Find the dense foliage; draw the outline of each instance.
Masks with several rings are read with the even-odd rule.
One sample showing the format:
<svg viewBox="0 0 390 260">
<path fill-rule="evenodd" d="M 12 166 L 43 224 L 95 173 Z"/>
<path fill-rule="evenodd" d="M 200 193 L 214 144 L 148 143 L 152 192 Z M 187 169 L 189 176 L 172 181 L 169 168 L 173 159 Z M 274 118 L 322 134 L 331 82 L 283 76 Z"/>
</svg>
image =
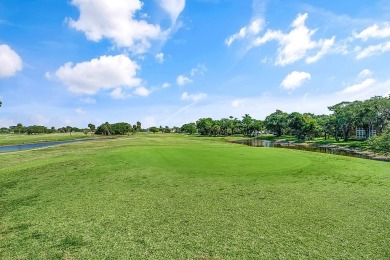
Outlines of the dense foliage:
<svg viewBox="0 0 390 260">
<path fill-rule="evenodd" d="M 356 128 L 363 129 L 365 134 L 364 138 L 368 138 L 372 135 L 383 132 L 387 126 L 390 119 L 390 97 L 382 97 L 378 96 L 364 101 L 344 102 L 328 107 L 332 114 L 330 115 L 315 115 L 311 113 L 303 113 L 293 112 L 289 114 L 281 110 L 277 110 L 273 113 L 267 116 L 264 121 L 253 119 L 250 115 L 246 114 L 240 119 L 231 117 L 218 120 L 214 120 L 211 118 L 199 118 L 196 123 L 184 124 L 180 129 L 181 132 L 192 134 L 196 132 L 202 135 L 215 136 L 221 135 L 225 136 L 230 135 L 241 134 L 247 136 L 256 136 L 262 132 L 272 133 L 278 136 L 287 134 L 296 136 L 299 140 L 311 139 L 315 137 L 322 137 L 326 138 L 333 136 L 337 141 L 341 138 L 346 141 L 355 134 Z"/>
<path fill-rule="evenodd" d="M 368 145 L 369 147 L 372 151 L 386 154 L 390 154 L 390 128 L 389 128 L 380 135 L 372 136 L 372 137 L 368 139 Z"/>
<path fill-rule="evenodd" d="M 101 125 L 97 128 L 95 133 L 97 134 L 108 135 L 121 135 L 133 133 L 137 131 L 138 131 L 138 127 L 136 125 L 135 129 L 131 124 L 123 122 L 118 123 L 110 124 L 107 122 Z M 141 125 L 138 121 L 139 125 L 139 129 L 140 129 Z"/>
</svg>

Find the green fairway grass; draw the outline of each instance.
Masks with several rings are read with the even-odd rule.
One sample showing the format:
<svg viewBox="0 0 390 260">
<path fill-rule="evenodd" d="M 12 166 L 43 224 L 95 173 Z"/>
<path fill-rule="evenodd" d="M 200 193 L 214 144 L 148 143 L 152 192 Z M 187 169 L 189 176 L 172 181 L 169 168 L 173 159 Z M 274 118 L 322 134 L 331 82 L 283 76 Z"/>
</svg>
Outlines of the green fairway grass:
<svg viewBox="0 0 390 260">
<path fill-rule="evenodd" d="M 86 138 L 87 136 L 83 133 L 72 133 L 71 135 L 68 133 L 56 133 L 54 134 L 37 134 L 33 135 L 21 134 L 0 134 L 0 146 L 7 145 L 14 145 L 32 143 L 46 142 L 59 141 L 63 141 L 79 139 Z M 89 134 L 88 137 L 92 137 Z"/>
<path fill-rule="evenodd" d="M 143 134 L 116 139 L 95 140 L 36 150 L 0 154 L 0 259 L 229 259 L 390 259 L 390 163 L 286 149 L 260 148 L 228 143 L 222 139 L 173 134 Z"/>
</svg>

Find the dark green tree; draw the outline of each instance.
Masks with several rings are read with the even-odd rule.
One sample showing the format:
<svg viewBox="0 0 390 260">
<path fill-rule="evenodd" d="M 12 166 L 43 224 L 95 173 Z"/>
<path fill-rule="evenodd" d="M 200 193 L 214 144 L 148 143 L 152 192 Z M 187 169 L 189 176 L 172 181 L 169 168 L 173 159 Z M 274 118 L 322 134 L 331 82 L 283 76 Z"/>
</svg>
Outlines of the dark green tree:
<svg viewBox="0 0 390 260">
<path fill-rule="evenodd" d="M 328 107 L 328 109 L 334 112 L 335 120 L 335 131 L 334 136 L 337 142 L 338 140 L 339 142 L 339 135 L 341 134 L 344 142 L 347 142 L 349 138 L 350 133 L 353 127 L 354 127 L 358 117 L 357 116 L 356 109 L 357 105 L 356 103 L 348 102 L 342 102 L 335 105 Z"/>
<path fill-rule="evenodd" d="M 70 126 L 66 126 L 66 131 L 69 132 L 70 136 L 72 132 L 72 127 Z"/>
<path fill-rule="evenodd" d="M 212 128 L 214 124 L 213 120 L 210 118 L 202 118 L 196 121 L 196 126 L 199 134 L 204 135 L 211 135 L 212 131 Z"/>
<path fill-rule="evenodd" d="M 89 130 L 90 128 L 91 135 L 93 135 L 95 133 L 96 127 L 94 124 L 90 123 L 88 125 Z"/>
<path fill-rule="evenodd" d="M 150 127 L 149 126 L 149 131 L 153 133 L 155 133 L 159 132 L 159 128 L 158 128 L 154 126 Z"/>
<path fill-rule="evenodd" d="M 189 124 L 185 124 L 180 128 L 181 132 L 185 133 L 192 134 L 196 133 L 197 130 L 196 125 L 195 123 L 187 123 Z"/>
<path fill-rule="evenodd" d="M 18 123 L 16 127 L 18 129 L 18 133 L 21 134 L 21 130 L 23 129 L 23 125 L 20 123 Z"/>
<path fill-rule="evenodd" d="M 132 133 L 133 132 L 133 128 L 131 124 L 127 124 L 127 133 L 129 136 L 131 132 Z"/>
<path fill-rule="evenodd" d="M 137 121 L 136 124 L 136 131 L 139 132 L 140 132 L 142 128 L 141 127 L 141 122 Z"/>
<path fill-rule="evenodd" d="M 264 122 L 266 129 L 267 129 L 273 132 L 278 136 L 281 136 L 284 132 L 287 126 L 287 118 L 288 114 L 280 110 L 276 110 L 275 112 L 266 117 L 265 121 Z"/>
<path fill-rule="evenodd" d="M 241 127 L 242 127 L 241 131 L 244 135 L 249 136 L 253 130 L 254 128 L 254 123 L 252 118 L 249 114 L 245 114 L 242 118 L 242 122 Z"/>
</svg>

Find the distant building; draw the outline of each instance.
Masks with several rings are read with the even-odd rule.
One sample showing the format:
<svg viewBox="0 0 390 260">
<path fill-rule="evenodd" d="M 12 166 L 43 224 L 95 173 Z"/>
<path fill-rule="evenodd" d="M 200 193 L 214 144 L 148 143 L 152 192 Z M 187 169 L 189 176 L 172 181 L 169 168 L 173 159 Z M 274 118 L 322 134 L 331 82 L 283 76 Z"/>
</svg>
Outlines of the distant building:
<svg viewBox="0 0 390 260">
<path fill-rule="evenodd" d="M 368 138 L 377 134 L 377 129 L 373 127 L 371 129 L 367 129 L 362 127 L 357 127 L 356 130 L 356 139 L 361 140 L 366 140 Z"/>
</svg>

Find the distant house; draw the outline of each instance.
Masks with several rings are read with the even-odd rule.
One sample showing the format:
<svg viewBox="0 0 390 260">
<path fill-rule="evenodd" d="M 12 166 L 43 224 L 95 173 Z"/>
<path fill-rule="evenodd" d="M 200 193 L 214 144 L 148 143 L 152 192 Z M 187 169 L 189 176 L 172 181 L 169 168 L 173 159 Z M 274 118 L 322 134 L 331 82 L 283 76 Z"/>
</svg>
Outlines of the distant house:
<svg viewBox="0 0 390 260">
<path fill-rule="evenodd" d="M 356 139 L 360 140 L 364 140 L 368 138 L 377 134 L 377 129 L 373 127 L 370 129 L 361 127 L 357 127 L 356 130 Z"/>
</svg>

